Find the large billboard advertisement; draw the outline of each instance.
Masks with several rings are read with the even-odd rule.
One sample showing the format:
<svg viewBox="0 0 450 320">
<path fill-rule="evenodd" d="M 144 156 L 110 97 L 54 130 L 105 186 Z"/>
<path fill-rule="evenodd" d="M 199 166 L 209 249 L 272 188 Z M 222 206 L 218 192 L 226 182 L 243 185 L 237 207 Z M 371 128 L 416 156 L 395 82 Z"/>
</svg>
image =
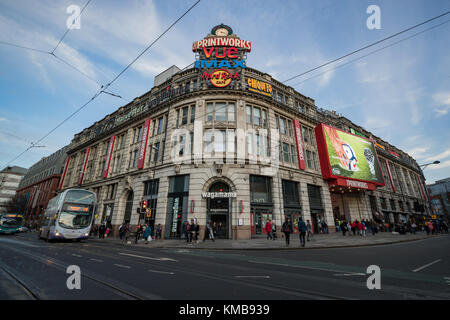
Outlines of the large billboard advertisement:
<svg viewBox="0 0 450 320">
<path fill-rule="evenodd" d="M 357 135 L 352 134 L 330 126 L 320 124 L 315 129 L 317 144 L 318 144 L 319 154 L 323 177 L 326 179 L 332 179 L 343 178 L 374 183 L 374 184 L 384 186 L 384 179 L 380 167 L 376 151 L 372 141 Z"/>
</svg>

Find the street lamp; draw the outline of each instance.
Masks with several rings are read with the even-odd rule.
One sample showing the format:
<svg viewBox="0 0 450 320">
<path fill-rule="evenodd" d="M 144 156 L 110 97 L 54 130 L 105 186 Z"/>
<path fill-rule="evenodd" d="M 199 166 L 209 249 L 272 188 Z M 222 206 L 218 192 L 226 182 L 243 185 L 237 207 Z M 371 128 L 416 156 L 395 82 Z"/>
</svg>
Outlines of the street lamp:
<svg viewBox="0 0 450 320">
<path fill-rule="evenodd" d="M 425 164 L 419 165 L 419 167 L 423 170 L 429 165 L 434 164 L 438 164 L 441 162 L 437 160 L 436 161 Z"/>
</svg>

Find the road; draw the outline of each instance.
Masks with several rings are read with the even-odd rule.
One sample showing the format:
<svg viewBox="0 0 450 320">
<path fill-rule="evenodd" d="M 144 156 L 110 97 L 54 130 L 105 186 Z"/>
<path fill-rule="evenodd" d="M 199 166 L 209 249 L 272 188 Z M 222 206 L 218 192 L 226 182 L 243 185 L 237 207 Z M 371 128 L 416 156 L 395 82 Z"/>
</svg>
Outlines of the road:
<svg viewBox="0 0 450 320">
<path fill-rule="evenodd" d="M 0 236 L 0 299 L 85 299 L 138 300 L 142 299 L 239 300 L 244 299 L 263 300 L 347 299 L 450 299 L 450 235 L 412 242 L 370 247 L 330 249 L 247 251 L 218 251 L 171 249 L 158 249 L 108 243 L 98 241 L 50 243 L 37 239 L 36 233 L 26 233 L 13 236 Z M 381 289 L 369 290 L 367 286 L 367 268 L 370 264 L 381 267 Z M 81 273 L 81 289 L 67 289 L 67 278 L 72 275 L 66 272 L 69 265 L 79 266 Z"/>
</svg>

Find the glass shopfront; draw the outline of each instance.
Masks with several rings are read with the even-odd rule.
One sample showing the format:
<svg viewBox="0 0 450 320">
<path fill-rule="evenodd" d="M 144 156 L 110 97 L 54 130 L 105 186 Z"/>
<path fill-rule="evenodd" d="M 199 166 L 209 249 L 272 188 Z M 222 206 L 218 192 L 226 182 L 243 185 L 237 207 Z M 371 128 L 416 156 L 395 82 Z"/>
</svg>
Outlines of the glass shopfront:
<svg viewBox="0 0 450 320">
<path fill-rule="evenodd" d="M 188 215 L 188 211 L 189 207 L 188 203 L 189 191 L 189 175 L 182 175 L 170 177 L 169 184 L 169 189 L 167 201 L 167 212 L 165 232 L 165 238 L 180 238 L 182 234 L 182 223 L 191 219 Z"/>
<path fill-rule="evenodd" d="M 282 180 L 283 197 L 284 209 L 284 219 L 289 218 L 292 223 L 293 227 L 294 233 L 298 233 L 298 221 L 301 216 L 302 218 L 302 212 L 300 199 L 299 186 L 298 182 L 286 180 Z"/>
<path fill-rule="evenodd" d="M 153 180 L 149 180 L 144 183 L 144 198 L 147 202 L 147 208 L 150 209 L 149 213 L 150 217 L 147 217 L 147 214 L 142 213 L 140 219 L 145 220 L 145 223 L 148 223 L 151 228 L 152 234 L 154 234 L 155 226 L 155 219 L 157 212 L 157 205 L 159 186 L 159 179 L 155 179 Z"/>
<path fill-rule="evenodd" d="M 320 186 L 311 185 L 307 185 L 309 201 L 311 217 L 311 222 L 313 229 L 313 233 L 318 233 L 321 231 L 319 226 L 324 220 L 325 222 L 324 215 L 324 211 L 321 194 Z"/>
<path fill-rule="evenodd" d="M 258 235 L 266 233 L 265 226 L 268 220 L 273 221 L 273 214 L 272 191 L 272 178 L 263 176 L 258 176 L 250 175 L 250 190 L 251 212 L 251 235 Z"/>
</svg>

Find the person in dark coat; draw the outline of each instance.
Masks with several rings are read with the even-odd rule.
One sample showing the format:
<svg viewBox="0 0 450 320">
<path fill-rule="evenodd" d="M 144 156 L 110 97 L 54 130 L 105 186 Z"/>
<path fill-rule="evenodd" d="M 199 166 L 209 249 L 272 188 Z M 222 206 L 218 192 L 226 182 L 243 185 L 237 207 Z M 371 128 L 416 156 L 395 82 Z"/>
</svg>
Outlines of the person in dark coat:
<svg viewBox="0 0 450 320">
<path fill-rule="evenodd" d="M 286 218 L 286 219 L 282 226 L 282 230 L 285 235 L 286 246 L 289 246 L 290 242 L 290 235 L 293 231 L 292 223 L 291 223 L 289 218 Z"/>
<path fill-rule="evenodd" d="M 298 229 L 299 233 L 300 243 L 302 246 L 303 247 L 305 247 L 305 240 L 306 232 L 307 228 L 305 223 L 301 217 L 300 217 L 298 221 Z"/>
</svg>

